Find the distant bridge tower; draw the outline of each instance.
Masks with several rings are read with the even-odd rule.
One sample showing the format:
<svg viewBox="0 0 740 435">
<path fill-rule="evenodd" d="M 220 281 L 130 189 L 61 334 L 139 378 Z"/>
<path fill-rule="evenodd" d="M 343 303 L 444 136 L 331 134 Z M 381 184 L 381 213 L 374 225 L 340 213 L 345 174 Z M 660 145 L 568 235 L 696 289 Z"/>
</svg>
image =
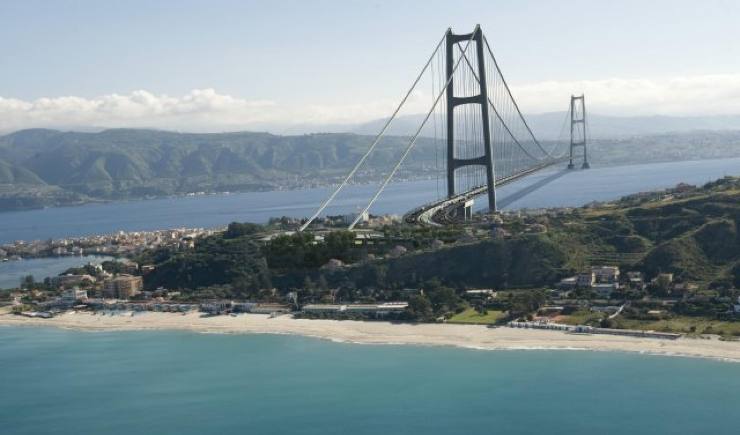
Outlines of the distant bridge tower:
<svg viewBox="0 0 740 435">
<path fill-rule="evenodd" d="M 586 169 L 590 168 L 587 156 L 587 146 L 585 96 L 571 96 L 570 113 L 571 122 L 570 131 L 570 156 L 568 168 L 573 170 L 575 167 L 573 160 L 574 154 L 574 148 L 583 147 L 583 162 L 581 168 Z"/>
<path fill-rule="evenodd" d="M 453 34 L 451 29 L 446 32 L 446 77 L 448 81 L 446 89 L 447 107 L 447 169 L 448 197 L 452 197 L 456 194 L 455 189 L 455 170 L 467 166 L 485 166 L 489 207 L 490 211 L 496 212 L 496 200 L 494 171 L 489 122 L 489 113 L 485 64 L 483 35 L 480 26 L 476 26 L 473 32 L 468 34 Z M 481 123 L 483 138 L 484 155 L 472 158 L 456 158 L 455 153 L 455 107 L 470 104 L 480 105 Z M 475 44 L 477 56 L 473 56 L 473 63 L 477 63 L 477 78 L 479 83 L 479 95 L 456 97 L 454 93 L 454 45 L 465 40 Z M 471 64 L 471 68 L 476 66 Z"/>
</svg>

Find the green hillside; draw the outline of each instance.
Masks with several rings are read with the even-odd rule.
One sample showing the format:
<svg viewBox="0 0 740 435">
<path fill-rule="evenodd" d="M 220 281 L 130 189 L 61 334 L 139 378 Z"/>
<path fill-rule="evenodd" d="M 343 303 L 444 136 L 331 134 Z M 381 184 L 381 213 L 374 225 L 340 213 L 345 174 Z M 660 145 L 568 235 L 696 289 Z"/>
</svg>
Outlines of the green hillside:
<svg viewBox="0 0 740 435">
<path fill-rule="evenodd" d="M 247 132 L 215 134 L 190 134 L 150 130 L 115 129 L 94 133 L 65 132 L 36 129 L 22 131 L 0 137 L 0 185 L 13 186 L 28 184 L 55 186 L 68 192 L 100 199 L 116 199 L 188 193 L 192 192 L 249 191 L 271 189 L 279 187 L 301 187 L 337 181 L 360 158 L 372 141 L 373 137 L 350 134 L 317 134 L 294 136 L 278 136 L 266 133 Z M 384 174 L 401 153 L 408 140 L 403 137 L 388 137 L 383 140 L 368 162 L 368 167 L 356 175 L 358 180 L 377 179 Z M 398 176 L 419 175 L 434 167 L 435 161 L 431 140 L 421 139 L 409 166 Z M 12 196 L 12 189 L 5 188 L 5 197 Z"/>
</svg>

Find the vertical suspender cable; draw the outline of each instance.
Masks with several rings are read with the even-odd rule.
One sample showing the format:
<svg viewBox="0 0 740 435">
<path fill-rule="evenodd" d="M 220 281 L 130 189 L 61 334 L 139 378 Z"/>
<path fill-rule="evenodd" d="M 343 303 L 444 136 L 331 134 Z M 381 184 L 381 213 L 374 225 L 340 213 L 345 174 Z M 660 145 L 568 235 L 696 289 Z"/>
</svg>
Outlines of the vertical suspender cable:
<svg viewBox="0 0 740 435">
<path fill-rule="evenodd" d="M 353 221 L 347 229 L 353 230 L 357 223 L 361 220 L 363 215 L 367 212 L 377 199 L 391 180 L 406 158 L 413 147 L 422 129 L 428 120 L 452 79 L 462 59 L 462 57 L 457 60 L 454 66 L 452 73 L 447 80 L 443 89 L 436 98 L 432 107 L 427 113 L 424 119 L 407 146 L 403 154 L 374 195 L 370 201 L 360 214 Z M 464 48 L 466 49 L 462 52 L 463 56 L 469 47 L 472 40 L 477 32 L 481 30 L 477 26 Z"/>
</svg>

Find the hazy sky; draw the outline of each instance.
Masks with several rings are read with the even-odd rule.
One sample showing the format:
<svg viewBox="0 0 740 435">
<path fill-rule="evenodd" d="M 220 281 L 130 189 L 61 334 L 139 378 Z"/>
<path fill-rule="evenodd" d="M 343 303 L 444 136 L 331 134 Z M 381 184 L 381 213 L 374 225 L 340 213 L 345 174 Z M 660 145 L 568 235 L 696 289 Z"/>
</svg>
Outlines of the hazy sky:
<svg viewBox="0 0 740 435">
<path fill-rule="evenodd" d="M 740 114 L 740 1 L 615 1 L 493 1 L 212 1 L 18 1 L 0 0 L 0 131 L 33 126 L 145 126 L 200 130 L 215 130 L 268 123 L 284 124 L 357 122 L 385 116 L 407 88 L 448 25 L 463 33 L 480 22 L 525 113 L 563 110 L 571 93 L 587 92 L 591 111 L 610 114 Z"/>
</svg>

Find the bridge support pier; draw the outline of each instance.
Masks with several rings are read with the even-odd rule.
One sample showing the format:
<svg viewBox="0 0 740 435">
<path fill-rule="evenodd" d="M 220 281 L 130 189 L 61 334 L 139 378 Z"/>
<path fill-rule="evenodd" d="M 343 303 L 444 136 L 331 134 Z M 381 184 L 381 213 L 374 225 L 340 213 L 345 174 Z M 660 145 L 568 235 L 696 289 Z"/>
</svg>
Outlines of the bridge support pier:
<svg viewBox="0 0 740 435">
<path fill-rule="evenodd" d="M 497 210 L 496 201 L 495 176 L 489 124 L 489 113 L 483 35 L 479 25 L 469 34 L 454 34 L 449 29 L 446 36 L 446 75 L 448 82 L 446 90 L 447 106 L 447 168 L 448 198 L 452 198 L 455 194 L 455 170 L 465 166 L 485 166 L 489 209 L 492 213 Z M 484 155 L 473 158 L 457 158 L 455 154 L 455 107 L 469 104 L 479 104 L 482 121 L 481 127 L 483 139 Z M 467 40 L 475 44 L 476 50 L 477 70 L 476 72 L 479 84 L 479 95 L 456 97 L 454 91 L 454 45 Z"/>
<path fill-rule="evenodd" d="M 460 218 L 466 222 L 472 220 L 474 200 L 470 199 L 462 203 L 456 208 L 455 213 L 455 217 Z"/>
</svg>

